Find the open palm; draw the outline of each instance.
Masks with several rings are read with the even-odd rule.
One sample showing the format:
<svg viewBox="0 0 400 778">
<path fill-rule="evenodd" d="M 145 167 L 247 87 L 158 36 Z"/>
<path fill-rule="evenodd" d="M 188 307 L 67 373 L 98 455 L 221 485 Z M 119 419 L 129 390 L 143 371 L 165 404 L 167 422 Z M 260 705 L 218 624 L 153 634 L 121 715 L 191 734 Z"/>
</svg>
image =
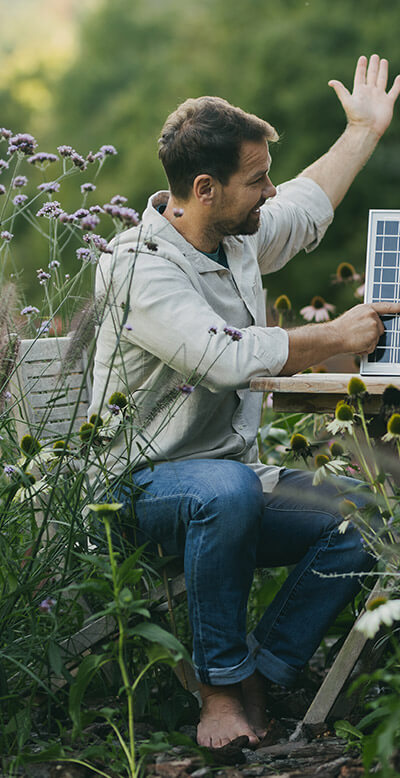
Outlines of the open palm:
<svg viewBox="0 0 400 778">
<path fill-rule="evenodd" d="M 334 80 L 329 81 L 329 86 L 333 87 L 344 109 L 349 124 L 365 126 L 376 132 L 379 137 L 384 133 L 391 121 L 395 102 L 400 92 L 400 75 L 396 76 L 392 88 L 386 93 L 388 77 L 388 61 L 374 54 L 370 57 L 369 64 L 366 56 L 361 56 L 358 60 L 355 72 L 352 94 L 340 81 Z"/>
</svg>

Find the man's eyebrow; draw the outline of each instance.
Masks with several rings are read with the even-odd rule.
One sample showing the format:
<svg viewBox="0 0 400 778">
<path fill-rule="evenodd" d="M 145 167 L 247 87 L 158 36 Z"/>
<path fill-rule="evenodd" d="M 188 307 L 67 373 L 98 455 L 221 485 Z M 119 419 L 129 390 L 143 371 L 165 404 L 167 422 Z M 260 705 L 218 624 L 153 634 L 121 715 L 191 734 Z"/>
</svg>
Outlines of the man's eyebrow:
<svg viewBox="0 0 400 778">
<path fill-rule="evenodd" d="M 252 175 L 248 182 L 252 182 L 257 180 L 257 179 L 262 177 L 265 173 L 269 173 L 271 167 L 272 161 L 271 157 L 269 160 L 268 166 L 259 171 Z"/>
</svg>

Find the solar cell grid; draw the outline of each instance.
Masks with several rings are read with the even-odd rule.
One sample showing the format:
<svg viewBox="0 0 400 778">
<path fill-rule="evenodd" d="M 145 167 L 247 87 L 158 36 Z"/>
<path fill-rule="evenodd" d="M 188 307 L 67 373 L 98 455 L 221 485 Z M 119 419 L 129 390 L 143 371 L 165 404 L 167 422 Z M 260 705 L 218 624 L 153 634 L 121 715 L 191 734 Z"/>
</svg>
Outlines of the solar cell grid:
<svg viewBox="0 0 400 778">
<path fill-rule="evenodd" d="M 400 210 L 392 211 L 370 211 L 368 236 L 365 296 L 365 302 L 400 302 Z M 361 374 L 391 375 L 400 375 L 400 316 L 382 316 L 385 331 L 380 339 L 374 352 L 361 360 Z"/>
</svg>

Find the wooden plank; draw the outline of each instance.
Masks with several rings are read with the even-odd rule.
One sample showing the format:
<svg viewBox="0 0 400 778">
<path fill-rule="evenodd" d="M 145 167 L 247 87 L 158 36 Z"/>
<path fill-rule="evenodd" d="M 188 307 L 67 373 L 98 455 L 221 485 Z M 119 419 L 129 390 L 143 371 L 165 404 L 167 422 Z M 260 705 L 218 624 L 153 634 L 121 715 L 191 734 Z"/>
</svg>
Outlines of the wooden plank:
<svg viewBox="0 0 400 778">
<path fill-rule="evenodd" d="M 273 407 L 276 412 L 295 412 L 318 413 L 333 412 L 336 408 L 338 401 L 345 396 L 345 393 L 341 395 L 336 393 L 318 394 L 313 392 L 309 393 L 297 392 L 273 392 Z M 363 405 L 365 413 L 375 414 L 379 412 L 381 404 L 381 395 L 372 395 L 364 401 Z"/>
<path fill-rule="evenodd" d="M 331 373 L 308 373 L 291 376 L 263 377 L 255 377 L 250 382 L 250 390 L 255 391 L 289 393 L 298 393 L 305 394 L 312 393 L 347 394 L 348 382 L 357 374 Z M 372 394 L 380 395 L 389 384 L 393 385 L 400 389 L 400 380 L 398 376 L 394 377 L 358 376 L 365 384 L 369 393 Z"/>
<path fill-rule="evenodd" d="M 26 399 L 31 410 L 47 409 L 51 408 L 52 412 L 58 407 L 67 406 L 75 406 L 78 400 L 86 405 L 87 405 L 87 393 L 85 389 L 60 388 L 60 389 L 53 392 L 43 392 L 39 393 L 30 391 Z"/>
<path fill-rule="evenodd" d="M 332 666 L 308 709 L 303 720 L 302 724 L 319 724 L 325 722 L 359 659 L 362 652 L 368 641 L 364 634 L 356 629 L 356 625 L 362 614 L 361 613 L 348 635 Z M 374 598 L 382 594 L 382 588 L 379 581 L 374 587 L 368 599 L 367 604 Z"/>
</svg>

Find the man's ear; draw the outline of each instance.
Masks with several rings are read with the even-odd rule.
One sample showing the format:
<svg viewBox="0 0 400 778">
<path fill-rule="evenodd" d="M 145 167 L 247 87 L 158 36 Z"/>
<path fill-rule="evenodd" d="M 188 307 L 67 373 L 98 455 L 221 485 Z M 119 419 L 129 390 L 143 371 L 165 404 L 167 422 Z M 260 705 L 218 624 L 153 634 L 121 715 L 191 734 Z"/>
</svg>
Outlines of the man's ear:
<svg viewBox="0 0 400 778">
<path fill-rule="evenodd" d="M 195 197 L 201 204 L 206 205 L 212 204 L 215 198 L 215 181 L 213 177 L 208 174 L 200 174 L 194 179 L 193 186 L 193 193 Z"/>
</svg>

